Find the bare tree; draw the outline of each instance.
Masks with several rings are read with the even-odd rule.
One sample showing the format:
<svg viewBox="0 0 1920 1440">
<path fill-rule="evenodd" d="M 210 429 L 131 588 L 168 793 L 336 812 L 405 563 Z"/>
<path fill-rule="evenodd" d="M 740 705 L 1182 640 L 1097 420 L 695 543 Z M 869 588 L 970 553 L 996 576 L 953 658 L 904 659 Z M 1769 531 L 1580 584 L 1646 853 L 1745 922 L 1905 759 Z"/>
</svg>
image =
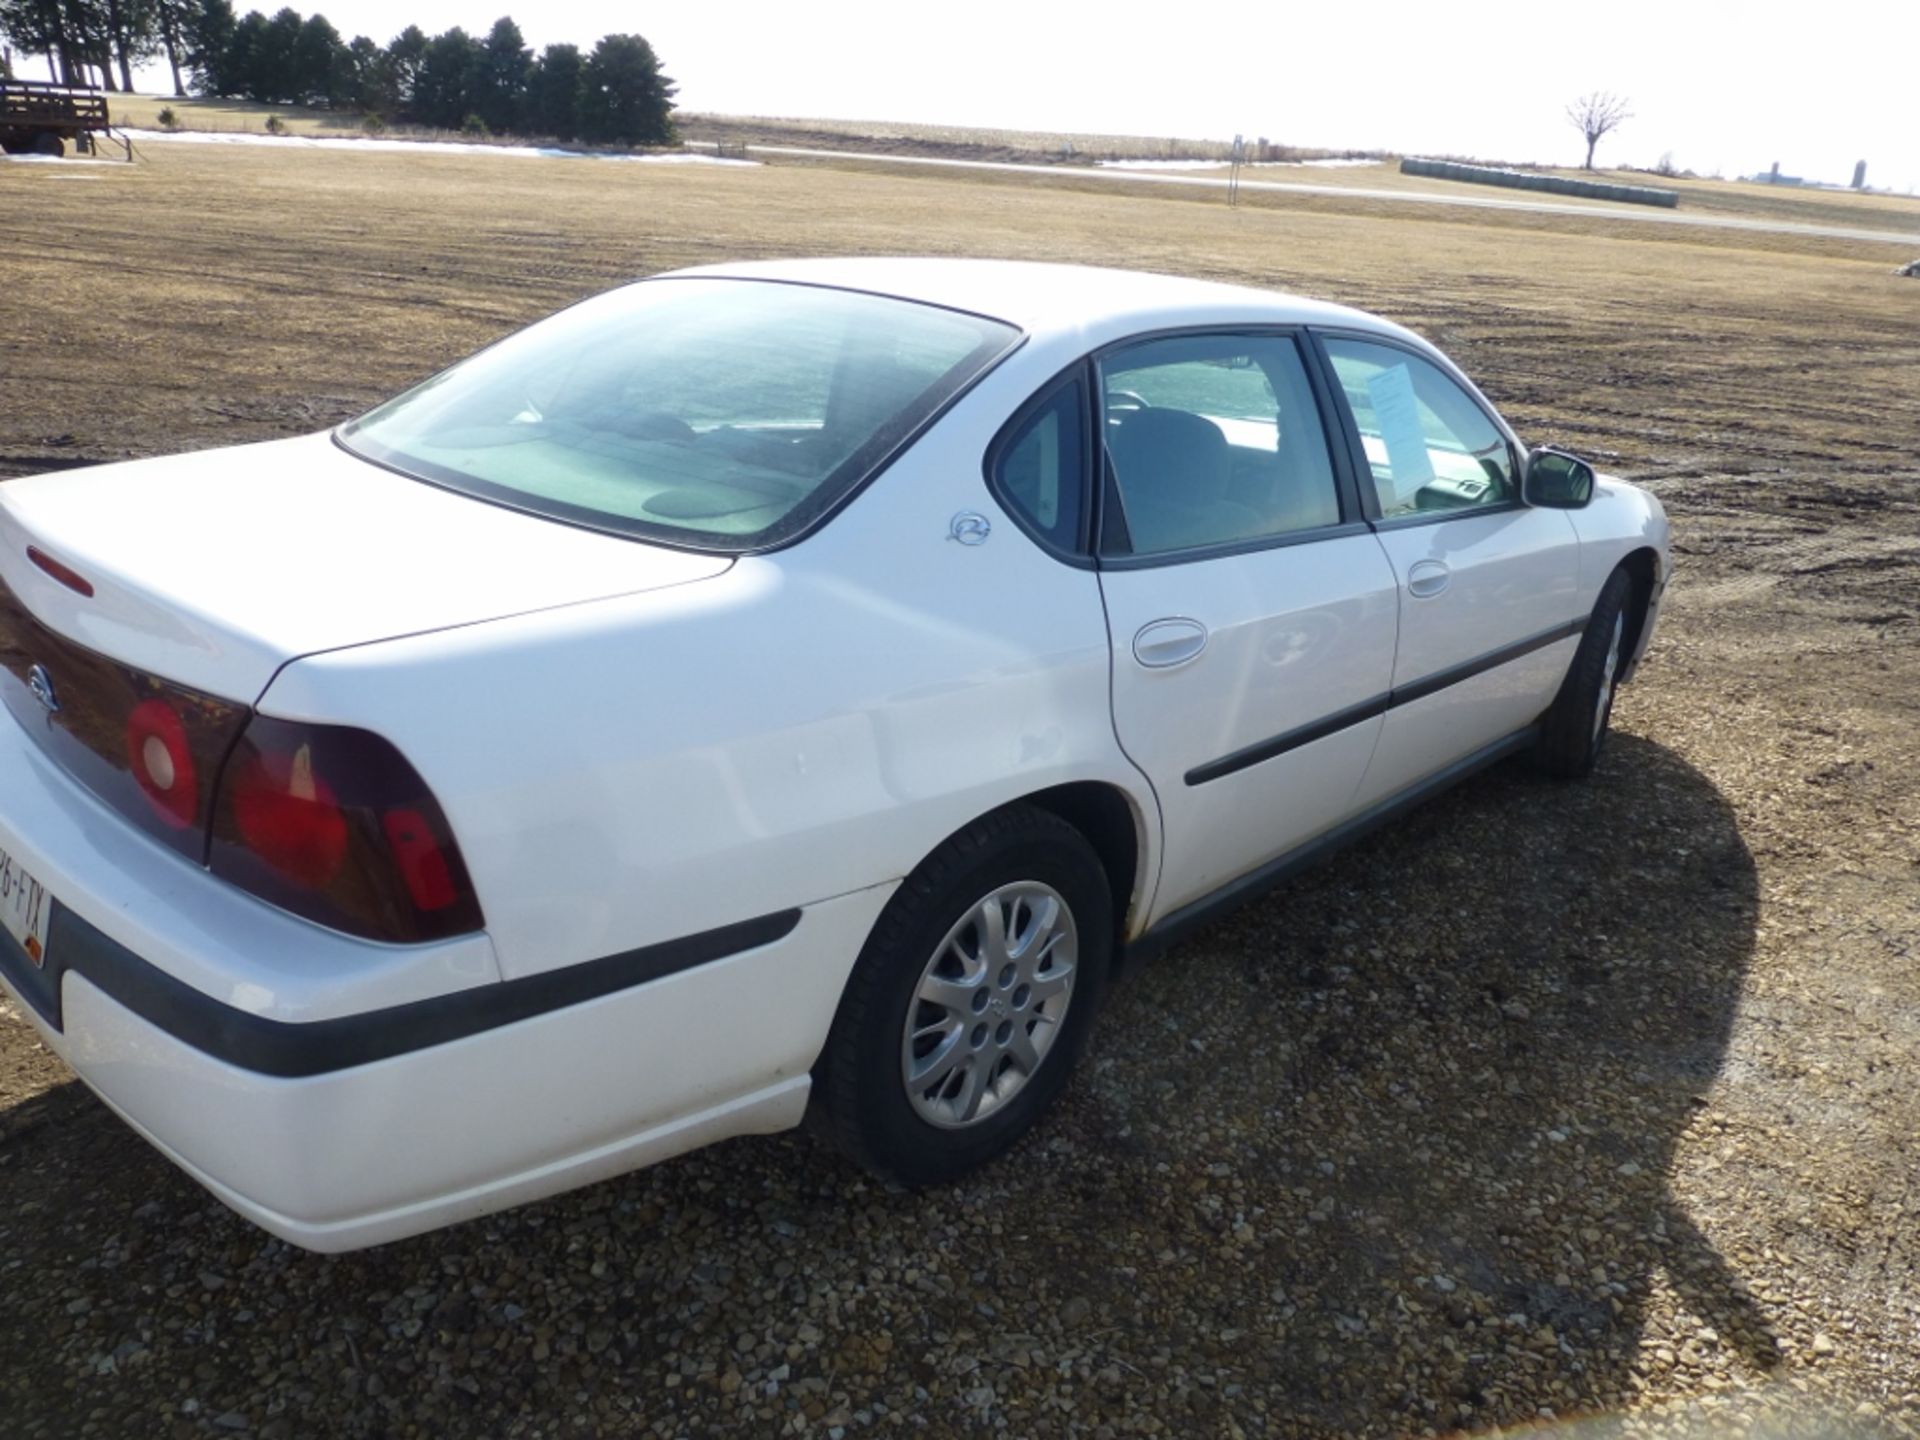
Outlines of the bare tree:
<svg viewBox="0 0 1920 1440">
<path fill-rule="evenodd" d="M 1569 105 L 1566 112 L 1569 120 L 1583 135 L 1588 145 L 1584 168 L 1592 171 L 1595 148 L 1600 140 L 1628 119 L 1632 118 L 1627 99 L 1607 92 L 1591 92 Z"/>
</svg>

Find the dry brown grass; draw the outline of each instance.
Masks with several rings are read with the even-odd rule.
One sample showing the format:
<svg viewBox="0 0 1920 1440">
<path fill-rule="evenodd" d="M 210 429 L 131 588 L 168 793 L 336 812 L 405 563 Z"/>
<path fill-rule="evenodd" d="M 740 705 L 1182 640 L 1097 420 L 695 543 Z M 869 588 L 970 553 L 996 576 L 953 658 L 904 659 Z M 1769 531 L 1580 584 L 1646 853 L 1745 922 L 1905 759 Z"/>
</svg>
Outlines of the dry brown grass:
<svg viewBox="0 0 1920 1440">
<path fill-rule="evenodd" d="M 1617 337 L 1639 353 L 1670 340 L 1679 363 L 1711 370 L 1731 363 L 1693 344 L 1700 313 L 1827 347 L 1836 331 L 1814 317 L 1847 316 L 1897 332 L 1920 292 L 1889 283 L 1880 247 L 1609 226 L 1583 233 L 1572 219 L 1462 211 L 1431 215 L 1332 199 L 1298 204 L 1269 196 L 1231 212 L 1217 196 L 1079 190 L 1025 177 L 913 176 L 780 166 L 727 171 L 485 156 L 358 154 L 153 144 L 135 167 L 0 166 L 0 196 L 39 221 L 4 261 L 8 293 L 31 301 L 9 313 L 15 359 L 0 377 L 0 454 L 40 454 L 46 434 L 73 431 L 88 454 L 128 453 L 307 425 L 367 402 L 514 325 L 605 285 L 672 265 L 738 256 L 906 250 L 1097 261 L 1304 289 L 1446 328 L 1499 387 L 1537 373 L 1540 354 L 1517 355 L 1491 339 L 1532 318 L 1585 337 L 1584 358 L 1630 314 L 1636 328 Z M 83 408 L 49 404 L 55 387 L 74 383 L 111 387 L 114 403 Z"/>
<path fill-rule="evenodd" d="M 1086 158 L 1113 156 L 1165 159 L 1230 159 L 1231 140 L 959 126 L 878 120 L 836 120 L 682 112 L 675 119 L 690 134 L 712 127 L 749 127 L 771 136 L 785 135 L 837 136 L 846 140 L 905 140 L 936 147 L 977 147 L 1055 157 L 1070 148 L 1074 155 Z M 1326 152 L 1302 151 L 1307 156 Z"/>
<path fill-rule="evenodd" d="M 364 134 L 363 117 L 355 113 L 300 106 L 268 105 L 245 100 L 138 94 L 119 94 L 107 96 L 110 116 L 117 127 L 140 129 L 160 129 L 160 111 L 172 109 L 179 128 L 222 133 L 266 133 L 266 120 L 277 115 L 289 134 Z"/>
<path fill-rule="evenodd" d="M 676 119 L 690 141 L 827 147 L 994 159 L 1084 163 L 1120 159 L 1216 161 L 1225 176 L 1231 147 L 1226 140 L 920 124 L 878 120 L 835 120 L 680 112 Z M 1551 174 L 1678 189 L 1682 208 L 1734 216 L 1920 234 L 1920 197 L 1785 188 L 1708 179 L 1668 178 L 1639 171 L 1549 170 Z M 156 130 L 161 109 L 173 109 L 179 128 L 220 133 L 264 133 L 268 117 L 277 116 L 289 134 L 304 136 L 358 136 L 365 133 L 363 117 L 353 112 L 261 104 L 245 100 L 117 94 L 109 99 L 116 125 Z M 1357 188 L 1479 194 L 1480 187 L 1400 174 L 1397 158 L 1373 155 L 1372 163 L 1331 168 L 1297 164 L 1313 158 L 1368 157 L 1370 153 L 1278 146 L 1285 159 L 1244 170 L 1249 178 Z M 471 140 L 454 132 L 397 126 L 389 132 L 396 138 Z M 1553 203 L 1620 209 L 1616 203 L 1552 195 Z"/>
</svg>

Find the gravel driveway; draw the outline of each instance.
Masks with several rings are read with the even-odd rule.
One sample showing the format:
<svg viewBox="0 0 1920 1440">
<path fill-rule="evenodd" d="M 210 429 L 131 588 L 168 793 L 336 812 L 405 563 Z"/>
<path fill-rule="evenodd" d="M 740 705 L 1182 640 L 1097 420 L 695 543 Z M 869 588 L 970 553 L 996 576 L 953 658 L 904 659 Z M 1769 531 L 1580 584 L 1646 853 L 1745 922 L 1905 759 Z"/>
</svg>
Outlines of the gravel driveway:
<svg viewBox="0 0 1920 1440">
<path fill-rule="evenodd" d="M 1649 1388 L 1702 1395 L 1784 1379 L 1777 1398 L 1742 1395 L 1737 1414 L 1812 1390 L 1879 1426 L 1911 1413 L 1915 1353 L 1905 1239 L 1854 1273 L 1802 1266 L 1792 1229 L 1828 1225 L 1856 1196 L 1801 1191 L 1767 1129 L 1904 1110 L 1911 1027 L 1844 975 L 1830 989 L 1751 1000 L 1762 901 L 1754 857 L 1722 792 L 1648 723 L 1664 709 L 1635 697 L 1597 779 L 1557 788 L 1514 766 L 1420 812 L 1397 830 L 1179 950 L 1115 995 L 1090 1065 L 1060 1115 L 1010 1161 L 953 1190 L 911 1196 L 875 1187 L 803 1136 L 743 1141 L 589 1191 L 368 1254 L 321 1259 L 268 1239 L 202 1195 L 70 1081 L 8 1111 L 0 1158 L 7 1302 L 0 1334 L 14 1434 L 175 1433 L 502 1435 L 894 1428 L 1048 1434 L 1388 1433 L 1479 1425 L 1631 1405 Z M 1749 1116 L 1747 1090 L 1815 1072 L 1839 1043 L 1865 1048 L 1843 1093 L 1799 1089 L 1786 1117 Z M 13 1021 L 3 1041 L 16 1087 L 48 1068 Z"/>
</svg>

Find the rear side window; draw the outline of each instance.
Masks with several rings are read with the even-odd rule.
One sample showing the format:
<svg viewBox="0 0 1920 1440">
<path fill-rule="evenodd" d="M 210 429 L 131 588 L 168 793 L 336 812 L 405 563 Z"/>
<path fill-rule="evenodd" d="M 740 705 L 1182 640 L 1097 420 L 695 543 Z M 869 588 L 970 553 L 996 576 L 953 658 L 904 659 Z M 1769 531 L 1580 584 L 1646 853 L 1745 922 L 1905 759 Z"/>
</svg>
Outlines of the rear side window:
<svg viewBox="0 0 1920 1440">
<path fill-rule="evenodd" d="M 1018 331 L 999 321 L 892 298 L 803 285 L 702 279 L 645 282 L 595 298 L 516 334 L 343 428 L 339 438 L 348 448 L 408 474 L 559 519 L 707 549 L 744 551 L 776 543 L 797 533 L 869 476 L 948 402 L 1017 342 Z"/>
<path fill-rule="evenodd" d="M 1197 335 L 1152 340 L 1111 354 L 1101 363 L 1105 445 L 1120 515 L 1103 526 L 1103 552 L 1145 555 L 1272 538 L 1340 523 L 1340 507 L 1326 437 L 1297 344 L 1287 335 Z"/>
<path fill-rule="evenodd" d="M 1087 444 L 1083 382 L 1076 377 L 1059 386 L 1020 421 L 998 448 L 995 475 L 1001 499 L 1042 539 L 1063 552 L 1082 548 Z"/>
</svg>

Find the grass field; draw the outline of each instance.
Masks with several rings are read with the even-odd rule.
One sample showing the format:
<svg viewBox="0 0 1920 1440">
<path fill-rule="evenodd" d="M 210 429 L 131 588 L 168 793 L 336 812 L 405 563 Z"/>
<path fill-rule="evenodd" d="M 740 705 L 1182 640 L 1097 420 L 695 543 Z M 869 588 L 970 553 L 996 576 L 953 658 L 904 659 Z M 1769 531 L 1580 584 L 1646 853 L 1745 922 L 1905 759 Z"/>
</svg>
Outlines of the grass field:
<svg viewBox="0 0 1920 1440">
<path fill-rule="evenodd" d="M 682 131 L 694 139 L 757 137 L 770 144 L 775 140 L 829 139 L 843 143 L 912 144 L 932 151 L 966 149 L 1036 157 L 1056 157 L 1068 149 L 1080 156 L 1227 160 L 1231 142 L 1219 140 L 1034 131 L 880 122 L 721 115 L 682 111 L 675 116 Z M 135 94 L 108 97 L 115 123 L 136 128 L 155 128 L 161 109 L 172 109 L 183 128 L 260 132 L 268 115 L 279 115 L 291 133 L 360 133 L 363 128 L 360 115 L 301 106 L 276 106 L 243 100 Z M 1302 150 L 1295 153 L 1304 158 L 1337 152 Z"/>
<path fill-rule="evenodd" d="M 1920 1431 L 1920 1193 L 1914 1173 L 1920 1022 L 1920 283 L 1893 278 L 1892 246 L 1362 202 L 1099 191 L 1026 179 L 776 165 L 720 171 L 541 159 L 152 145 L 136 165 L 0 165 L 0 213 L 17 218 L 0 259 L 0 475 L 311 431 L 343 419 L 518 325 L 605 286 L 676 265 L 771 255 L 926 252 L 1098 262 L 1293 289 L 1383 312 L 1446 346 L 1531 441 L 1564 443 L 1658 492 L 1674 517 L 1678 571 L 1653 654 L 1618 710 L 1619 736 L 1593 785 L 1565 790 L 1500 772 L 1180 948 L 1114 997 L 1088 1069 L 1055 1122 L 1007 1163 L 937 1196 L 880 1192 L 801 1138 L 744 1141 L 574 1196 L 366 1255 L 321 1261 L 270 1243 L 212 1203 L 76 1088 L 17 1016 L 0 1022 L 0 1410 L 16 1434 L 207 1433 L 217 1416 L 297 1435 L 830 1432 L 1389 1435 L 1535 1425 L 1581 1413 L 1632 1411 L 1652 1434 L 1832 1416 L 1852 1436 Z M 1761 201 L 1898 209 L 1897 202 L 1779 195 Z"/>
<path fill-rule="evenodd" d="M 275 106 L 243 100 L 199 97 L 183 98 L 154 94 L 123 94 L 108 97 L 110 113 L 116 126 L 137 129 L 161 129 L 160 113 L 170 109 L 181 128 L 219 132 L 265 133 L 265 121 L 271 116 L 278 116 L 290 134 L 365 134 L 364 118 L 357 113 L 300 106 Z"/>
<path fill-rule="evenodd" d="M 677 118 L 684 137 L 698 144 L 723 143 L 862 149 L 953 157 L 1085 164 L 1100 160 L 1216 160 L 1225 175 L 1231 147 L 1226 141 L 892 123 L 720 115 L 684 111 Z M 1749 218 L 1920 233 L 1920 197 L 1779 187 L 1710 179 L 1668 178 L 1644 172 L 1564 169 L 1549 173 L 1678 190 L 1682 209 Z M 172 109 L 181 128 L 219 132 L 263 133 L 268 116 L 278 116 L 290 135 L 349 136 L 366 134 L 361 115 L 295 106 L 273 106 L 238 100 L 131 95 L 112 97 L 115 122 L 132 128 L 157 129 L 160 111 Z M 1310 169 L 1293 163 L 1265 164 L 1242 172 L 1256 179 L 1310 179 L 1313 183 L 1357 188 L 1476 193 L 1481 187 L 1401 175 L 1396 158 L 1350 152 L 1280 147 L 1290 163 L 1319 158 L 1353 158 L 1372 162 Z M 1619 208 L 1615 203 L 1555 196 L 1555 202 Z M 449 132 L 422 132 L 420 138 L 443 137 Z"/>
</svg>

